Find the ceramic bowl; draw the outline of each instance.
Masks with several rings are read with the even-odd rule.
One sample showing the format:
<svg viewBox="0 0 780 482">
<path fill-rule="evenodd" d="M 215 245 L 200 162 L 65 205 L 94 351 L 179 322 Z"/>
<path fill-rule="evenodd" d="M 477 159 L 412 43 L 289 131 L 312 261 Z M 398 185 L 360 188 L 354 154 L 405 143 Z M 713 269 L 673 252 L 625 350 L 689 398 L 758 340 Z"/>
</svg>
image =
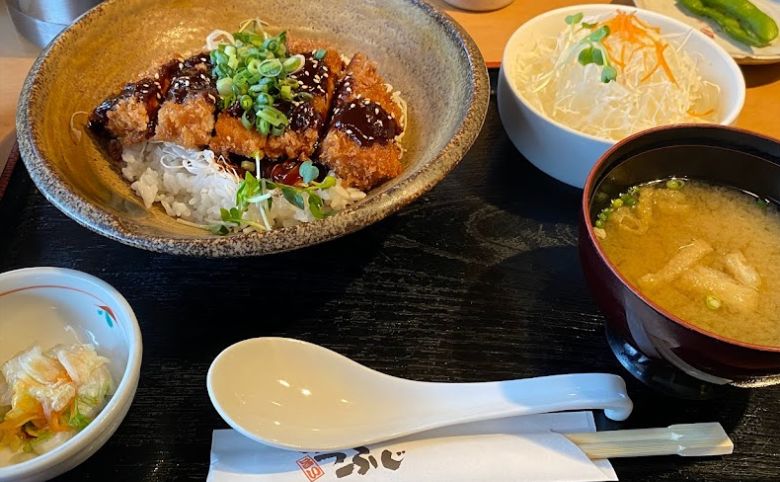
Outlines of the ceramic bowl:
<svg viewBox="0 0 780 482">
<path fill-rule="evenodd" d="M 186 2 L 161 2 L 154 0 L 108 0 L 90 11 L 55 39 L 36 61 L 25 83 L 18 108 L 17 127 L 22 157 L 34 182 L 48 200 L 79 223 L 106 236 L 134 246 L 161 252 L 202 256 L 235 256 L 264 254 L 303 247 L 344 235 L 388 216 L 433 187 L 459 162 L 479 133 L 488 107 L 489 89 L 486 66 L 472 39 L 449 17 L 420 0 L 388 0 L 311 2 L 302 0 L 226 0 L 217 7 L 209 0 L 190 0 Z M 147 210 L 103 151 L 88 135 L 74 143 L 69 130 L 72 113 L 90 110 L 128 81 L 177 54 L 202 50 L 206 35 L 215 28 L 235 30 L 241 21 L 257 15 L 273 26 L 297 34 L 323 38 L 346 54 L 362 51 L 377 62 L 385 79 L 404 95 L 409 107 L 409 127 L 403 141 L 405 170 L 399 177 L 371 191 L 364 200 L 327 219 L 261 234 L 253 233 L 221 237 L 178 223 L 158 207 Z"/>
<path fill-rule="evenodd" d="M 603 252 L 593 233 L 593 221 L 605 204 L 599 193 L 619 193 L 634 185 L 674 176 L 706 181 L 743 190 L 780 202 L 780 142 L 734 128 L 711 125 L 684 125 L 676 127 L 658 128 L 631 137 L 619 143 L 598 160 L 585 185 L 582 201 L 579 250 L 586 279 L 598 304 L 606 316 L 609 342 L 619 361 L 638 378 L 668 393 L 687 398 L 705 398 L 716 394 L 725 385 L 756 386 L 780 383 L 780 346 L 764 346 L 745 343 L 713 333 L 678 318 L 642 296 L 638 289 L 624 278 Z"/>
<path fill-rule="evenodd" d="M 108 403 L 99 414 L 87 427 L 63 444 L 51 451 L 26 461 L 8 466 L 0 466 L 0 480 L 29 481 L 48 480 L 80 464 L 100 448 L 114 433 L 124 418 L 131 404 L 138 384 L 142 353 L 141 334 L 133 311 L 121 294 L 105 282 L 88 274 L 62 268 L 29 268 L 0 274 L 0 354 L 0 364 L 36 344 L 45 350 L 59 343 L 93 343 L 99 354 L 111 360 L 109 366 L 116 388 Z"/>
<path fill-rule="evenodd" d="M 505 46 L 498 83 L 497 94 L 499 113 L 505 130 L 515 146 L 532 164 L 547 174 L 571 186 L 582 188 L 588 173 L 596 161 L 616 141 L 579 132 L 550 118 L 527 100 L 511 79 L 512 72 L 516 69 L 519 51 L 534 43 L 538 38 L 555 37 L 564 29 L 566 16 L 582 13 L 587 17 L 609 16 L 617 11 L 635 12 L 640 19 L 650 24 L 660 27 L 663 34 L 690 34 L 685 46 L 686 51 L 701 59 L 699 66 L 702 78 L 715 83 L 721 87 L 720 104 L 717 111 L 721 113 L 719 123 L 725 125 L 732 124 L 742 109 L 745 97 L 745 81 L 740 69 L 726 51 L 701 32 L 677 20 L 652 12 L 624 6 L 608 5 L 579 5 L 546 12 L 528 21 L 515 31 Z"/>
</svg>

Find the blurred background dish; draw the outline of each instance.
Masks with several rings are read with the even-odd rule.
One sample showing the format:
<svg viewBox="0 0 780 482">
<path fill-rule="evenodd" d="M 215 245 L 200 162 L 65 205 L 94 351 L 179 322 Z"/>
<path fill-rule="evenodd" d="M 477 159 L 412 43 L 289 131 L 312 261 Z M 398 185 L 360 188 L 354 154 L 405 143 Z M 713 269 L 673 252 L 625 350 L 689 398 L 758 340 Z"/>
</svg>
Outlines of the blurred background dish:
<svg viewBox="0 0 780 482">
<path fill-rule="evenodd" d="M 552 42 L 568 27 L 566 19 L 580 16 L 577 23 L 592 18 L 606 18 L 621 12 L 630 15 L 635 14 L 637 19 L 647 25 L 660 27 L 662 37 L 672 48 L 684 43 L 683 51 L 698 64 L 696 68 L 702 80 L 717 85 L 721 91 L 717 97 L 714 121 L 726 125 L 733 123 L 741 111 L 745 97 L 745 81 L 739 68 L 726 52 L 703 34 L 678 21 L 653 12 L 612 5 L 581 5 L 551 11 L 531 19 L 516 30 L 505 47 L 498 83 L 498 107 L 504 128 L 515 146 L 531 163 L 547 174 L 570 185 L 582 188 L 588 173 L 598 157 L 618 139 L 639 129 L 633 126 L 619 126 L 617 139 L 586 133 L 554 119 L 535 103 L 520 87 L 518 77 L 524 57 L 532 46 L 541 39 L 549 38 Z M 578 61 L 579 45 L 574 45 L 571 53 L 562 54 L 576 68 L 584 68 Z M 568 87 L 562 96 L 594 96 L 589 87 L 581 92 L 571 92 Z M 653 99 L 662 111 L 666 98 Z M 581 112 L 584 119 L 596 117 L 594 112 Z M 618 83 L 623 70 L 617 69 Z M 555 65 L 551 71 L 560 70 L 561 65 Z M 528 89 L 535 88 L 522 83 Z M 599 74 L 595 72 L 597 84 Z M 607 107 L 599 104 L 598 109 Z M 647 127 L 655 126 L 649 122 Z"/>
<path fill-rule="evenodd" d="M 475 11 L 490 11 L 500 9 L 505 7 L 512 3 L 515 0 L 445 0 L 448 4 L 464 10 Z"/>
<path fill-rule="evenodd" d="M 18 32 L 35 45 L 43 47 L 47 44 L 82 14 L 103 0 L 6 0 L 9 13 Z"/>
<path fill-rule="evenodd" d="M 718 393 L 719 389 L 729 384 L 750 387 L 780 383 L 780 346 L 749 343 L 724 336 L 680 318 L 647 299 L 612 263 L 597 240 L 594 228 L 595 219 L 611 196 L 638 184 L 671 177 L 686 178 L 739 189 L 776 203 L 780 200 L 780 144 L 775 140 L 733 128 L 711 125 L 685 125 L 650 130 L 621 141 L 599 160 L 590 174 L 583 193 L 579 250 L 586 279 L 598 304 L 607 317 L 608 340 L 615 355 L 625 368 L 642 381 L 668 394 L 685 398 L 708 398 Z"/>
<path fill-rule="evenodd" d="M 141 334 L 133 311 L 121 294 L 106 283 L 88 274 L 66 269 L 42 267 L 17 270 L 0 274 L 0 331 L 5 335 L 0 338 L 0 365 L 35 344 L 46 350 L 57 344 L 91 343 L 100 356 L 108 358 L 108 367 L 114 383 L 113 394 L 94 420 L 68 440 L 52 450 L 27 461 L 0 467 L 0 480 L 47 480 L 67 471 L 84 461 L 101 447 L 114 433 L 124 418 L 133 400 L 139 378 L 142 353 Z"/>
<path fill-rule="evenodd" d="M 22 93 L 17 117 L 20 151 L 30 175 L 46 198 L 79 223 L 111 238 L 138 247 L 162 252 L 203 256 L 239 256 L 265 254 L 304 247 L 352 232 L 391 214 L 429 190 L 457 164 L 476 138 L 486 115 L 489 97 L 487 70 L 475 44 L 462 28 L 423 2 L 404 0 L 360 4 L 344 1 L 334 3 L 230 1 L 215 9 L 208 0 L 169 4 L 149 0 L 109 1 L 90 11 L 55 40 L 33 66 Z M 174 54 L 202 48 L 206 35 L 216 28 L 231 28 L 255 14 L 275 28 L 321 37 L 346 54 L 362 51 L 382 66 L 383 77 L 402 93 L 409 106 L 409 127 L 404 137 L 404 170 L 400 176 L 371 191 L 365 199 L 326 219 L 260 234 L 246 233 L 222 237 L 175 221 L 158 208 L 148 211 L 111 164 L 108 154 L 86 135 L 74 144 L 69 125 L 75 112 L 88 111 L 126 82 L 129 75 L 137 75 Z M 393 33 L 377 43 L 365 41 L 379 30 Z M 58 94 L 69 91 L 84 92 L 78 96 Z"/>
<path fill-rule="evenodd" d="M 780 38 L 773 41 L 770 45 L 763 47 L 752 47 L 736 41 L 727 35 L 712 21 L 698 17 L 682 8 L 677 1 L 665 0 L 634 0 L 634 4 L 640 8 L 650 10 L 684 22 L 701 31 L 713 39 L 722 47 L 740 64 L 766 64 L 780 62 Z M 780 22 L 780 3 L 775 0 L 751 0 L 753 4 L 775 20 L 775 22 Z"/>
</svg>

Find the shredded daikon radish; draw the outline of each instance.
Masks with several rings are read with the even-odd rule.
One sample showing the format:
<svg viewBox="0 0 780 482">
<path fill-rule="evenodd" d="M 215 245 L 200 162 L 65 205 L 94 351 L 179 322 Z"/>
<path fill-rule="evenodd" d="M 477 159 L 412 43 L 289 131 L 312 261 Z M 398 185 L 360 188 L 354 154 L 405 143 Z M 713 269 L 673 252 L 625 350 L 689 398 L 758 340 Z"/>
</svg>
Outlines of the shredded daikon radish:
<svg viewBox="0 0 780 482">
<path fill-rule="evenodd" d="M 515 86 L 532 105 L 554 120 L 581 132 L 612 140 L 618 140 L 638 131 L 661 125 L 685 122 L 717 122 L 719 86 L 702 78 L 697 65 L 702 59 L 691 56 L 684 48 L 690 34 L 662 35 L 658 28 L 647 25 L 632 14 L 619 12 L 611 17 L 585 19 L 582 24 L 567 25 L 556 38 L 543 38 L 517 54 L 511 74 Z M 617 70 L 616 79 L 610 82 L 602 82 L 602 66 L 595 63 L 583 65 L 577 60 L 581 51 L 593 45 L 584 40 L 597 28 L 606 25 L 610 32 L 599 45 L 607 63 Z"/>
</svg>

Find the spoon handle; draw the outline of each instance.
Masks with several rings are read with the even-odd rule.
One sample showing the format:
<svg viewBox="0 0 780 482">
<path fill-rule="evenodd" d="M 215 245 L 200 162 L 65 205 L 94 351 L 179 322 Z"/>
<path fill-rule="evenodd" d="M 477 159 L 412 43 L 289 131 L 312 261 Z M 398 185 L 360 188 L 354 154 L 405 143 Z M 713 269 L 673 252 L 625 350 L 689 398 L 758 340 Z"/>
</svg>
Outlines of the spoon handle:
<svg viewBox="0 0 780 482">
<path fill-rule="evenodd" d="M 617 375 L 598 373 L 586 373 L 548 376 L 497 382 L 446 384 L 432 384 L 437 396 L 447 399 L 447 411 L 449 415 L 457 414 L 458 422 L 467 422 L 512 416 L 574 410 L 603 410 L 608 418 L 619 421 L 625 420 L 631 413 L 633 405 L 626 392 L 625 382 Z"/>
</svg>

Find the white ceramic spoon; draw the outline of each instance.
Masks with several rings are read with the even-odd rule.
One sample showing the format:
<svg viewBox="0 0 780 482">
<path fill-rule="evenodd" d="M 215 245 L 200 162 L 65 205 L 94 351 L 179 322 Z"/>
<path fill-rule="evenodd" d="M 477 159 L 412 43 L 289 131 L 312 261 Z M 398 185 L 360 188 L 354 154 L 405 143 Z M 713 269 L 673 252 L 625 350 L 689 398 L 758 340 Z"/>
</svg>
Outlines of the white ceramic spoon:
<svg viewBox="0 0 780 482">
<path fill-rule="evenodd" d="M 391 439 L 443 426 L 511 416 L 570 410 L 604 409 L 606 416 L 614 420 L 625 420 L 634 406 L 627 395 L 623 378 L 608 374 L 574 374 L 495 382 L 467 383 L 438 383 L 415 381 L 394 377 L 372 370 L 328 349 L 302 341 L 283 338 L 255 338 L 236 343 L 219 354 L 211 365 L 207 377 L 208 393 L 216 409 L 229 425 L 249 438 L 276 447 L 304 451 L 343 449 Z"/>
</svg>

